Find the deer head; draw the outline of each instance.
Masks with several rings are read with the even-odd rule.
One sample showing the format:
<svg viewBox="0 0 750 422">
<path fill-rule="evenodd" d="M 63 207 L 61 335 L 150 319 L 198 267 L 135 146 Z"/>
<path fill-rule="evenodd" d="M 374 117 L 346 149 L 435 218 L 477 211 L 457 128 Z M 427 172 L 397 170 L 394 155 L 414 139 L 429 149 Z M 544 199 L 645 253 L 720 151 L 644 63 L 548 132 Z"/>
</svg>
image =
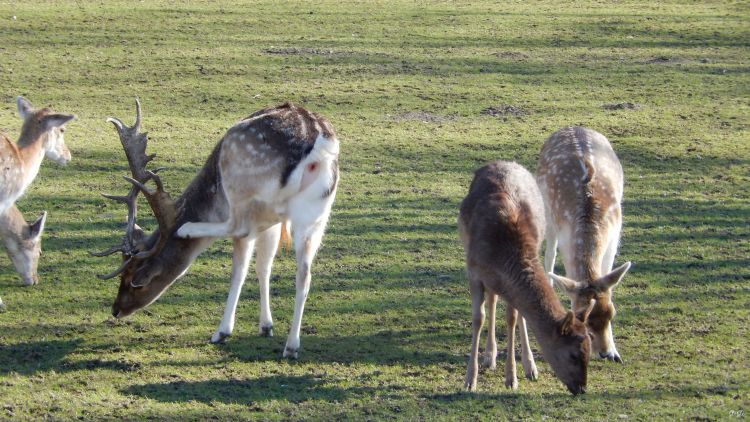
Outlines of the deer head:
<svg viewBox="0 0 750 422">
<path fill-rule="evenodd" d="M 47 215 L 46 211 L 33 223 L 28 225 L 15 205 L 0 216 L 0 232 L 9 257 L 13 263 L 16 270 L 26 285 L 33 285 L 38 283 L 37 267 L 41 252 L 42 236 Z"/>
<path fill-rule="evenodd" d="M 566 386 L 573 395 L 585 393 L 587 382 L 587 369 L 590 357 L 591 342 L 586 324 L 595 302 L 591 301 L 583 313 L 583 318 L 579 320 L 573 311 L 568 311 L 558 325 L 559 336 L 548 337 L 538 336 L 539 341 L 548 343 L 547 347 L 542 349 L 543 353 L 556 375 Z"/>
<path fill-rule="evenodd" d="M 95 256 L 106 256 L 116 252 L 122 252 L 122 262 L 118 269 L 108 274 L 99 276 L 102 279 L 109 279 L 119 275 L 121 280 L 117 297 L 113 305 L 113 315 L 117 317 L 127 316 L 153 302 L 180 274 L 172 274 L 175 270 L 169 266 L 170 256 L 163 253 L 165 246 L 172 241 L 177 219 L 177 206 L 170 196 L 164 189 L 162 181 L 157 174 L 162 168 L 151 170 L 146 169 L 146 164 L 155 158 L 155 154 L 149 155 L 145 153 L 148 140 L 147 133 L 140 133 L 141 119 L 141 110 L 140 103 L 136 98 L 136 123 L 130 128 L 117 118 L 108 118 L 107 121 L 113 123 L 117 131 L 128 161 L 132 177 L 124 177 L 132 185 L 128 194 L 124 196 L 103 195 L 108 198 L 126 204 L 128 208 L 126 232 L 121 245 L 117 245 L 101 253 L 91 253 Z M 143 193 L 158 222 L 159 228 L 150 235 L 146 235 L 136 223 L 137 199 L 139 193 Z M 149 181 L 153 181 L 155 189 L 145 186 Z"/>
<path fill-rule="evenodd" d="M 551 273 L 548 274 L 556 286 L 567 293 L 571 300 L 571 306 L 576 314 L 582 315 L 592 301 L 596 304 L 592 310 L 588 310 L 587 322 L 592 340 L 592 352 L 602 357 L 619 363 L 623 362 L 621 357 L 614 347 L 614 343 L 611 323 L 616 313 L 615 307 L 612 298 L 614 289 L 618 285 L 631 266 L 631 262 L 627 262 L 616 268 L 606 275 L 589 282 L 585 281 L 578 281 Z"/>
<path fill-rule="evenodd" d="M 46 108 L 38 110 L 34 108 L 30 101 L 20 95 L 17 99 L 17 104 L 19 115 L 24 119 L 24 128 L 21 132 L 26 132 L 34 128 L 41 131 L 46 137 L 43 141 L 43 147 L 47 158 L 59 164 L 64 165 L 68 163 L 71 159 L 71 154 L 64 141 L 65 124 L 74 119 L 75 115 L 70 115 L 54 113 Z"/>
</svg>

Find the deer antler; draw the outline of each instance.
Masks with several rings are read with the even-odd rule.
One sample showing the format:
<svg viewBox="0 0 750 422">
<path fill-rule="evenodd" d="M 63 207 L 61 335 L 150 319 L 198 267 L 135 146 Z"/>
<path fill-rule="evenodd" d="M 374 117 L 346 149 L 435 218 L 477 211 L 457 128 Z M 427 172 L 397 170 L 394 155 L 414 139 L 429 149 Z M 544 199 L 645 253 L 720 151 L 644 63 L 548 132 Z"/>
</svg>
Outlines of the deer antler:
<svg viewBox="0 0 750 422">
<path fill-rule="evenodd" d="M 123 253 L 123 263 L 118 269 L 108 275 L 100 275 L 99 278 L 106 279 L 112 278 L 124 271 L 133 259 L 146 259 L 161 250 L 176 224 L 177 216 L 177 208 L 174 201 L 164 189 L 163 183 L 157 173 L 164 168 L 158 168 L 153 171 L 146 169 L 146 165 L 155 158 L 156 154 L 146 155 L 146 149 L 148 140 L 147 133 L 140 133 L 142 116 L 140 102 L 136 98 L 136 120 L 133 126 L 129 127 L 117 118 L 111 117 L 106 120 L 114 124 L 119 136 L 133 177 L 124 177 L 132 186 L 127 196 L 102 195 L 116 201 L 125 203 L 128 207 L 128 215 L 126 233 L 123 239 L 122 245 L 114 246 L 100 253 L 91 253 L 95 256 L 106 256 L 119 251 Z M 138 250 L 144 244 L 136 238 L 136 232 L 140 230 L 135 223 L 137 208 L 137 197 L 139 192 L 143 192 L 159 224 L 159 239 L 152 248 L 146 251 Z M 152 179 L 157 189 L 147 188 L 146 183 Z"/>
</svg>

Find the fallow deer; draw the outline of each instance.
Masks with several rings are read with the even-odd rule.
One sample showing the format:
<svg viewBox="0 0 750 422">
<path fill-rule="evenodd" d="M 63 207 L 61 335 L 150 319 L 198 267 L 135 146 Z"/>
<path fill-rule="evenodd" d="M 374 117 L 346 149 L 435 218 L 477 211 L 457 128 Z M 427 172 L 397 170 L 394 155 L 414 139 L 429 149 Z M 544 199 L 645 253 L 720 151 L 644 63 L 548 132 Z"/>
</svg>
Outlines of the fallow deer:
<svg viewBox="0 0 750 422">
<path fill-rule="evenodd" d="M 17 207 L 13 205 L 0 215 L 0 236 L 6 248 L 7 253 L 25 285 L 33 285 L 38 283 L 37 265 L 41 250 L 42 236 L 47 215 L 46 211 L 33 223 L 27 224 Z M 3 304 L 0 298 L 0 308 Z"/>
<path fill-rule="evenodd" d="M 18 111 L 24 121 L 17 145 L 4 135 L 0 134 L 0 214 L 12 206 L 22 195 L 38 174 L 41 163 L 45 156 L 55 162 L 63 165 L 70 161 L 71 157 L 70 153 L 64 142 L 65 124 L 74 119 L 74 115 L 54 113 L 49 108 L 35 109 L 27 99 L 19 96 L 17 100 Z"/>
<path fill-rule="evenodd" d="M 616 314 L 611 294 L 630 267 L 630 261 L 612 270 L 619 241 L 622 222 L 621 202 L 623 197 L 624 176 L 621 165 L 607 138 L 593 130 L 581 127 L 569 127 L 556 132 L 547 139 L 541 150 L 537 178 L 545 203 L 547 225 L 545 268 L 554 282 L 570 296 L 573 310 L 579 315 L 587 309 L 589 303 L 594 299 L 595 305 L 588 319 L 588 327 L 592 335 L 592 352 L 602 358 L 621 363 L 622 359 L 615 345 L 611 321 Z M 556 252 L 559 247 L 566 273 L 565 277 L 553 274 Z"/>
<path fill-rule="evenodd" d="M 484 302 L 487 297 L 491 307 L 490 335 L 494 336 L 494 310 L 495 294 L 507 302 L 508 350 L 505 371 L 505 384 L 511 388 L 517 388 L 514 342 L 514 329 L 519 311 L 529 324 L 536 336 L 544 356 L 558 377 L 573 394 L 585 393 L 590 347 L 590 340 L 585 326 L 586 312 L 580 321 L 572 311 L 566 311 L 550 285 L 538 255 L 544 232 L 544 210 L 541 195 L 533 176 L 519 164 L 497 161 L 476 171 L 468 193 L 460 206 L 459 230 L 466 254 L 466 262 L 472 301 L 472 345 L 465 386 L 469 390 L 476 390 L 480 334 L 484 319 Z M 494 364 L 495 355 L 488 342 L 489 361 Z"/>
<path fill-rule="evenodd" d="M 196 257 L 218 237 L 231 237 L 234 243 L 231 285 L 223 318 L 211 340 L 212 344 L 222 342 L 233 333 L 237 304 L 254 247 L 256 251 L 256 271 L 260 285 L 260 334 L 271 336 L 273 324 L 269 301 L 269 279 L 272 262 L 278 246 L 283 223 L 290 222 L 297 262 L 295 310 L 283 356 L 297 358 L 300 345 L 300 333 L 303 310 L 310 286 L 312 261 L 320 245 L 337 189 L 339 141 L 328 120 L 303 108 L 288 103 L 258 111 L 230 128 L 214 149 L 204 166 L 176 202 L 165 192 L 157 171 L 146 170 L 146 164 L 155 157 L 146 155 L 147 134 L 140 133 L 141 119 L 140 103 L 136 100 L 136 121 L 133 127 L 128 127 L 116 118 L 107 119 L 115 125 L 127 156 L 133 178 L 127 178 L 133 185 L 128 196 L 110 197 L 128 204 L 129 211 L 126 235 L 122 246 L 115 246 L 97 256 L 122 251 L 123 263 L 114 273 L 99 277 L 108 278 L 121 274 L 120 288 L 112 309 L 114 317 L 125 317 L 155 301 L 167 288 L 186 272 Z M 143 192 L 159 223 L 159 228 L 148 237 L 135 225 L 136 199 L 139 192 Z M 156 190 L 145 186 L 150 179 L 156 184 Z"/>
</svg>

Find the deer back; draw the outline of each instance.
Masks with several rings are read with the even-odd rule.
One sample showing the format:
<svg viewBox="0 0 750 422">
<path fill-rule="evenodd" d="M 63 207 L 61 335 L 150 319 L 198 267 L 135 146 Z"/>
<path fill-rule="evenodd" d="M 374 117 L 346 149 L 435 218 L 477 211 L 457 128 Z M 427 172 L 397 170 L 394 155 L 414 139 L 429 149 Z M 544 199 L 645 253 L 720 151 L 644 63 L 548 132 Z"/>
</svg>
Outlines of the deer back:
<svg viewBox="0 0 750 422">
<path fill-rule="evenodd" d="M 593 280 L 601 276 L 600 271 L 601 263 L 608 239 L 608 230 L 620 224 L 621 220 L 620 204 L 623 196 L 623 169 L 608 140 L 601 134 L 588 128 L 570 127 L 556 132 L 546 141 L 541 150 L 537 177 L 547 208 L 547 218 L 551 220 L 550 224 L 560 235 L 560 247 L 566 260 L 566 269 L 570 269 L 569 277 L 584 280 Z"/>
</svg>

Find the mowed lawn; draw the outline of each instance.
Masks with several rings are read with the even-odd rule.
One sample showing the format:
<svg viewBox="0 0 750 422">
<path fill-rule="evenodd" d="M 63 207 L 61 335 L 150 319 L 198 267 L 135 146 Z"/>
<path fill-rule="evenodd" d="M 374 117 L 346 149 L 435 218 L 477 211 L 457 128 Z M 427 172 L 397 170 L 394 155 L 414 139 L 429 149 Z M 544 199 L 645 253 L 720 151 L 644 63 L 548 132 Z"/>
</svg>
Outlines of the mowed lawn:
<svg viewBox="0 0 750 422">
<path fill-rule="evenodd" d="M 7 256 L 0 257 L 0 296 L 8 307 L 0 316 L 0 419 L 91 419 L 436 420 L 737 420 L 749 417 L 750 402 L 750 8 L 745 2 L 445 2 L 441 1 L 333 2 L 0 1 L 0 128 L 15 140 L 21 128 L 14 97 L 24 95 L 35 104 L 78 115 L 65 132 L 74 160 L 64 168 L 45 161 L 38 178 L 18 204 L 28 221 L 48 210 L 39 286 L 23 287 Z M 462 251 L 456 229 L 457 210 L 476 168 L 496 159 L 515 160 L 533 171 L 542 142 L 554 131 L 568 125 L 589 126 L 609 137 L 625 169 L 624 229 L 617 263 L 632 260 L 633 267 L 615 293 L 615 335 L 624 365 L 595 360 L 590 363 L 588 394 L 572 398 L 533 345 L 540 367 L 539 381 L 521 380 L 518 392 L 505 389 L 502 370 L 480 373 L 477 393 L 463 392 L 470 337 L 470 304 Z M 109 313 L 119 282 L 95 278 L 119 266 L 119 257 L 95 258 L 87 253 L 119 242 L 126 210 L 98 193 L 126 193 L 127 164 L 108 115 L 133 123 L 135 96 L 143 103 L 144 123 L 168 189 L 176 196 L 182 191 L 229 126 L 260 108 L 289 100 L 329 117 L 342 141 L 342 177 L 328 230 L 313 268 L 313 280 L 304 318 L 300 358 L 294 362 L 281 357 L 293 310 L 295 262 L 291 255 L 277 258 L 272 285 L 275 338 L 258 337 L 259 293 L 251 276 L 240 300 L 235 333 L 225 346 L 207 344 L 222 315 L 231 267 L 231 241 L 218 240 L 160 300 L 127 320 L 115 320 Z M 142 201 L 140 224 L 153 230 L 155 223 Z"/>
</svg>

